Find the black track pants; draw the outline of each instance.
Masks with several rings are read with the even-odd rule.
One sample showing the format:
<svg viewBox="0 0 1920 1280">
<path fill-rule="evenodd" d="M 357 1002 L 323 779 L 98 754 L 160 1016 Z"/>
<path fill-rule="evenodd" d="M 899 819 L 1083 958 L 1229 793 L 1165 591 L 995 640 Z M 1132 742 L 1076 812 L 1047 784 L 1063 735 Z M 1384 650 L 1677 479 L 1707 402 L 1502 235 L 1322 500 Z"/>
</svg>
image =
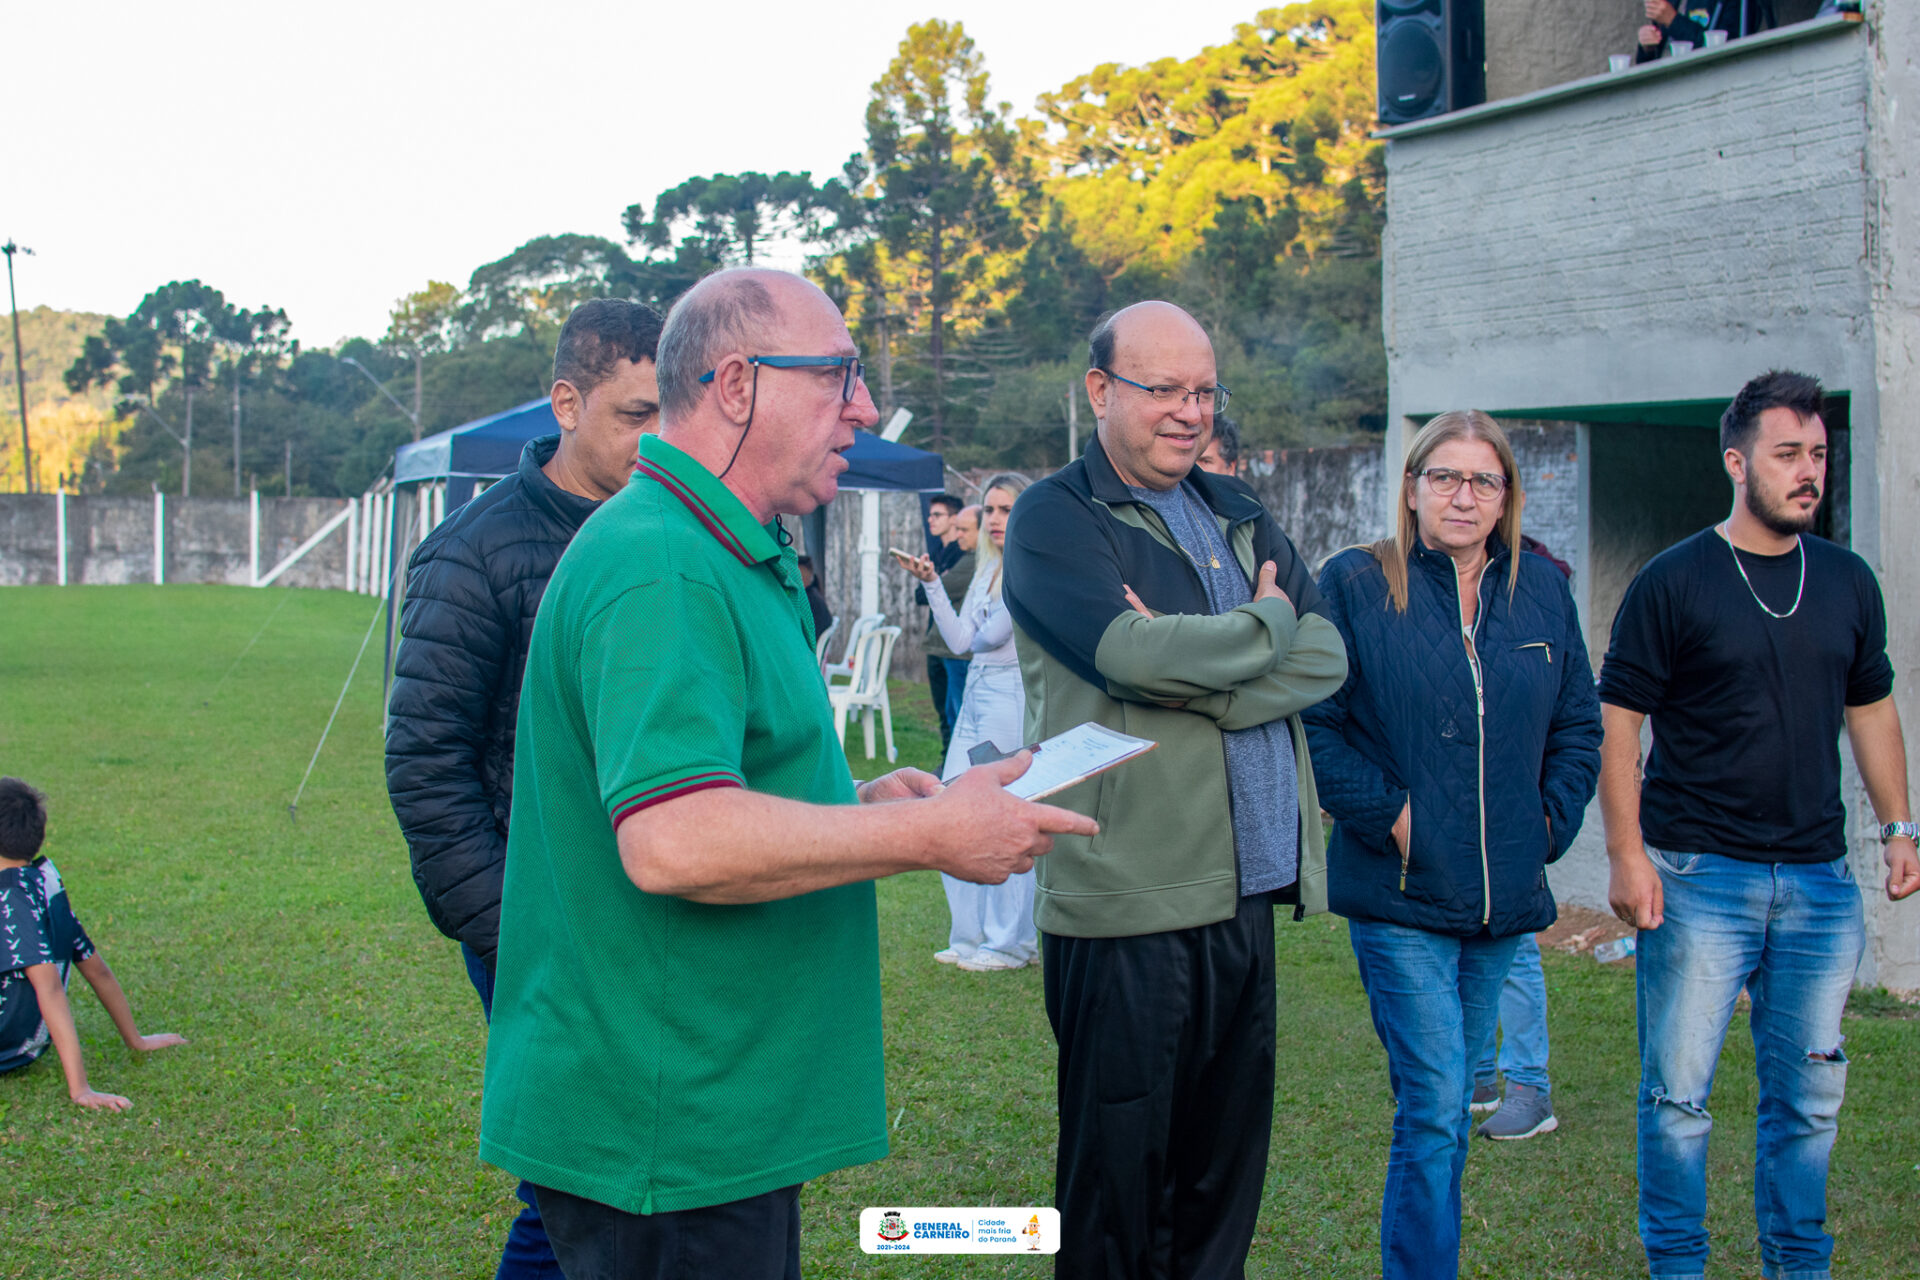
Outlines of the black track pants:
<svg viewBox="0 0 1920 1280">
<path fill-rule="evenodd" d="M 1273 907 L 1265 895 L 1242 900 L 1236 917 L 1208 926 L 1119 939 L 1043 936 L 1046 1005 L 1059 1047 L 1058 1081 L 1060 1126 L 1056 1194 L 1064 1238 L 1054 1274 L 1065 1280 L 1212 1280 L 1242 1277 L 1259 1209 L 1272 1125 L 1276 1029 Z"/>
</svg>

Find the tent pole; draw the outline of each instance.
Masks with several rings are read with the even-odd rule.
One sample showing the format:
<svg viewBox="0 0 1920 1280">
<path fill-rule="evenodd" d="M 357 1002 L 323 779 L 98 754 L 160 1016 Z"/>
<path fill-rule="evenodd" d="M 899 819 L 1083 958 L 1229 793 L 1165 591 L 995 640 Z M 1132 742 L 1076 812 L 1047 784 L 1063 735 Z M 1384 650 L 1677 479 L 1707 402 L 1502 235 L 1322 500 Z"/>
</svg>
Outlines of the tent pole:
<svg viewBox="0 0 1920 1280">
<path fill-rule="evenodd" d="M 860 583 L 860 616 L 866 616 L 879 612 L 880 496 L 876 490 L 861 491 Z"/>
</svg>

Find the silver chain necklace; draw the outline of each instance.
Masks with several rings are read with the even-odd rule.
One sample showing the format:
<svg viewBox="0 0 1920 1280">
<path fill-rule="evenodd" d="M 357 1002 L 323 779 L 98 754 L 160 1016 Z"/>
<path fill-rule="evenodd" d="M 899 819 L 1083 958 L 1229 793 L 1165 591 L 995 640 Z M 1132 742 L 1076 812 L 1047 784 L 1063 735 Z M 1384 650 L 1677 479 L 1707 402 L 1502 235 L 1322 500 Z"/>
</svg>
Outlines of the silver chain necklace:
<svg viewBox="0 0 1920 1280">
<path fill-rule="evenodd" d="M 1799 552 L 1799 583 L 1793 605 L 1784 613 L 1773 610 L 1759 596 L 1753 587 L 1738 553 L 1738 548 L 1733 544 L 1728 526 L 1724 521 L 1719 530 L 1734 557 L 1737 569 L 1750 594 L 1762 610 L 1774 619 L 1787 619 L 1797 612 L 1803 597 L 1806 573 L 1806 562 L 1803 539 L 1797 534 L 1795 544 Z"/>
</svg>

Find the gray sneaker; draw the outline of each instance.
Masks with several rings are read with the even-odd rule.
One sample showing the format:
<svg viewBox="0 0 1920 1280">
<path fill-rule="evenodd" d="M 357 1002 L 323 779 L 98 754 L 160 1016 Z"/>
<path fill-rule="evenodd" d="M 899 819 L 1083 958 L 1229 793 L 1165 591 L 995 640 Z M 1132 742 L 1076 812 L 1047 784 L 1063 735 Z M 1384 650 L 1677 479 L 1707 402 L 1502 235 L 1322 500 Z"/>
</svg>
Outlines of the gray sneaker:
<svg viewBox="0 0 1920 1280">
<path fill-rule="evenodd" d="M 1558 1122 L 1552 1110 L 1549 1090 L 1509 1082 L 1504 1101 L 1495 1115 L 1479 1125 L 1476 1131 L 1481 1135 L 1496 1140 L 1520 1140 L 1557 1129 Z"/>
<path fill-rule="evenodd" d="M 1488 1113 L 1497 1110 L 1501 1104 L 1501 1095 L 1496 1080 L 1486 1082 L 1476 1082 L 1470 1103 L 1470 1113 Z"/>
</svg>

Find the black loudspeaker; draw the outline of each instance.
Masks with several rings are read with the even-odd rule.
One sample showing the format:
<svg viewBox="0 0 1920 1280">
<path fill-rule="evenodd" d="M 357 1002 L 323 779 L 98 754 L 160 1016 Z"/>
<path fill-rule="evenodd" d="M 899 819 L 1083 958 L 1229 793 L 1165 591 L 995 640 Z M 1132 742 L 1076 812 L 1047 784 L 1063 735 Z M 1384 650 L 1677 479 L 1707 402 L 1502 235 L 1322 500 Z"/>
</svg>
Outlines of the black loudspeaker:
<svg viewBox="0 0 1920 1280">
<path fill-rule="evenodd" d="M 1377 72 L 1380 122 L 1391 125 L 1423 119 L 1485 102 L 1484 0 L 1376 0 Z"/>
</svg>

